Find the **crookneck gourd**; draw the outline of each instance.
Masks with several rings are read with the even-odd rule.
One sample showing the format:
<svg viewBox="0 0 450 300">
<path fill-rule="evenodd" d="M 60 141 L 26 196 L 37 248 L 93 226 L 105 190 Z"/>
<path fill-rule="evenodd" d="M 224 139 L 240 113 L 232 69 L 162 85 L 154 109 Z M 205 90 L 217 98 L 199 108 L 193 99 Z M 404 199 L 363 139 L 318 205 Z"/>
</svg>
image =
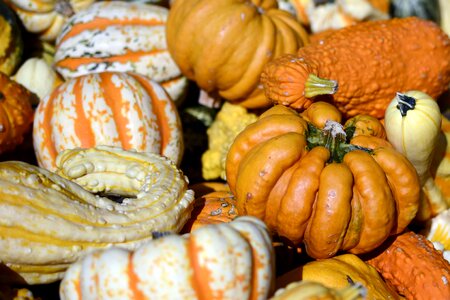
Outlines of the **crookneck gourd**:
<svg viewBox="0 0 450 300">
<path fill-rule="evenodd" d="M 57 174 L 23 162 L 7 161 L 0 163 L 0 250 L 0 260 L 9 270 L 0 272 L 0 282 L 17 282 L 33 284 L 52 282 L 62 278 L 66 268 L 88 250 L 107 247 L 114 245 L 133 250 L 143 243 L 152 239 L 155 232 L 179 232 L 189 217 L 192 209 L 193 192 L 187 188 L 187 180 L 180 170 L 168 159 L 157 154 L 129 151 L 107 146 L 100 146 L 96 148 L 66 150 L 59 155 L 57 161 L 58 170 Z"/>
<path fill-rule="evenodd" d="M 237 0 L 214 1 L 206 0 L 184 0 L 174 2 L 170 9 L 167 25 L 167 42 L 169 51 L 185 76 L 195 81 L 198 86 L 205 91 L 212 94 L 218 94 L 223 98 L 236 104 L 251 108 L 268 107 L 270 103 L 265 97 L 259 79 L 264 66 L 269 61 L 283 54 L 289 53 L 294 54 L 301 47 L 308 43 L 308 35 L 305 29 L 286 11 L 278 9 L 277 0 L 249 0 L 245 1 Z"/>
<path fill-rule="evenodd" d="M 304 242 L 309 255 L 315 258 L 326 258 L 334 255 L 340 250 L 346 250 L 352 253 L 364 253 L 380 245 L 389 235 L 403 231 L 417 213 L 420 189 L 418 176 L 412 164 L 385 140 L 374 135 L 386 135 L 378 119 L 368 117 L 365 122 L 350 119 L 342 126 L 335 108 L 330 104 L 322 103 L 322 108 L 302 113 L 310 120 L 321 120 L 318 115 L 332 116 L 322 127 L 316 123 L 307 122 L 302 116 L 286 106 L 277 105 L 263 113 L 256 122 L 248 126 L 237 136 L 228 153 L 226 166 L 227 180 L 231 190 L 237 199 L 238 214 L 256 216 L 265 221 L 269 228 L 295 245 Z"/>
<path fill-rule="evenodd" d="M 302 47 L 295 55 L 284 55 L 267 63 L 261 76 L 261 80 L 267 97 L 276 104 L 288 105 L 295 109 L 304 109 L 321 97 L 327 97 L 348 117 L 360 114 L 367 114 L 382 119 L 386 107 L 398 91 L 420 90 L 435 98 L 447 90 L 450 82 L 450 38 L 437 24 L 415 17 L 365 22 L 338 30 L 321 38 L 319 42 Z M 402 45 L 401 52 L 398 46 Z"/>
<path fill-rule="evenodd" d="M 151 241 L 132 252 L 116 248 L 97 251 L 84 257 L 69 268 L 61 284 L 60 295 L 62 300 L 115 299 L 145 299 L 216 299 L 265 300 L 273 292 L 274 282 L 274 256 L 269 233 L 265 224 L 255 217 L 240 217 L 232 222 L 205 226 L 185 235 L 166 235 Z"/>
</svg>

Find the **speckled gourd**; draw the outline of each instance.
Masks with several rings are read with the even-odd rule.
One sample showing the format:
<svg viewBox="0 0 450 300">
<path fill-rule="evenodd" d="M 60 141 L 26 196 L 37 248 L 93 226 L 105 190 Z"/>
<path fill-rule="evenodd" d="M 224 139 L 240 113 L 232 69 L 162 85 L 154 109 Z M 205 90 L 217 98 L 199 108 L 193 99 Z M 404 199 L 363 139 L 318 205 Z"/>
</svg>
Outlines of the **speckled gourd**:
<svg viewBox="0 0 450 300">
<path fill-rule="evenodd" d="M 57 160 L 58 170 L 57 174 L 23 162 L 15 161 L 0 162 L 0 250 L 0 260 L 10 269 L 0 272 L 0 282 L 38 284 L 52 282 L 62 278 L 67 267 L 88 250 L 108 247 L 112 245 L 128 249 L 134 249 L 153 238 L 153 232 L 179 232 L 186 222 L 192 209 L 193 192 L 187 188 L 187 180 L 180 170 L 168 159 L 157 154 L 129 151 L 107 146 L 100 146 L 96 148 L 66 150 L 59 155 Z M 122 196 L 120 203 L 106 197 L 110 195 Z"/>
</svg>

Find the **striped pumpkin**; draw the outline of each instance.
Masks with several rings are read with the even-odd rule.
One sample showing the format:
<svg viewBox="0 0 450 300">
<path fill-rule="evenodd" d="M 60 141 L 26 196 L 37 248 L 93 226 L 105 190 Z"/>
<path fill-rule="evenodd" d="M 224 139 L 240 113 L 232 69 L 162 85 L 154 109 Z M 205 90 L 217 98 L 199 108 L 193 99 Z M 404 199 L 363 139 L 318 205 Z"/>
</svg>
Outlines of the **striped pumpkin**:
<svg viewBox="0 0 450 300">
<path fill-rule="evenodd" d="M 95 0 L 24 0 L 5 0 L 18 15 L 27 31 L 37 34 L 43 40 L 50 41 L 54 41 L 61 30 L 64 24 L 71 15 L 90 6 Z"/>
<path fill-rule="evenodd" d="M 102 73 L 90 74 L 66 81 L 40 102 L 35 113 L 35 121 L 33 127 L 33 141 L 37 159 L 40 166 L 53 171 L 56 167 L 55 160 L 58 153 L 63 150 L 78 147 L 87 148 L 99 145 L 108 145 L 162 154 L 179 165 L 183 152 L 183 145 L 181 123 L 176 107 L 162 87 L 157 83 L 141 75 L 135 74 L 108 72 Z"/>
<path fill-rule="evenodd" d="M 166 41 L 165 26 L 168 15 L 168 9 L 160 6 L 138 3 L 133 3 L 118 1 L 111 2 L 97 2 L 85 10 L 74 15 L 65 25 L 57 40 L 55 58 L 55 67 L 66 79 L 95 72 L 111 71 L 124 72 L 133 72 L 148 76 L 162 85 L 174 101 L 178 102 L 182 97 L 187 86 L 187 81 L 172 58 L 167 49 Z"/>
<path fill-rule="evenodd" d="M 135 299 L 182 299 L 186 300 L 205 299 L 267 300 L 274 287 L 275 260 L 270 236 L 266 226 L 261 220 L 248 216 L 236 218 L 233 222 L 205 226 L 193 231 L 188 235 L 167 235 L 146 243 L 133 252 L 117 248 L 96 251 L 85 256 L 70 267 L 60 285 L 60 296 L 61 300 L 116 299 L 128 300 Z"/>
</svg>

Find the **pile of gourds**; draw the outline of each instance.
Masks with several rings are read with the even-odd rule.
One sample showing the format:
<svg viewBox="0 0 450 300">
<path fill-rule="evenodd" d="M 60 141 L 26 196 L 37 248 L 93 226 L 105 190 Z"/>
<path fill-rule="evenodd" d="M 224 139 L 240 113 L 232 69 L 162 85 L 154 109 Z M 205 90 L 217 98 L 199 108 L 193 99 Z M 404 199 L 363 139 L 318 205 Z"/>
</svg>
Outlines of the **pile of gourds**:
<svg viewBox="0 0 450 300">
<path fill-rule="evenodd" d="M 85 0 L 7 0 L 0 2 L 0 299 L 17 299 L 231 299 L 450 299 L 450 8 L 447 1 L 345 0 L 242 0 L 107 1 Z"/>
</svg>

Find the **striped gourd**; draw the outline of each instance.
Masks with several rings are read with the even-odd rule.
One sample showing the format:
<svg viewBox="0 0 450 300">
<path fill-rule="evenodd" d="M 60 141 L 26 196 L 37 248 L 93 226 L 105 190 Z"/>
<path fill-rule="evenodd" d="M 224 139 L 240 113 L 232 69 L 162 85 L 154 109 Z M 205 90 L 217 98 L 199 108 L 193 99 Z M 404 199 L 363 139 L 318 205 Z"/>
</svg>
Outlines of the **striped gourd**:
<svg viewBox="0 0 450 300">
<path fill-rule="evenodd" d="M 7 273 L 16 273 L 29 284 L 48 283 L 62 278 L 67 267 L 87 251 L 108 247 L 114 245 L 131 250 L 152 239 L 155 232 L 179 232 L 190 216 L 194 194 L 187 186 L 187 179 L 179 169 L 169 160 L 157 154 L 128 151 L 108 146 L 95 148 L 66 150 L 58 156 L 58 173 L 53 173 L 41 168 L 19 161 L 6 161 L 0 163 L 0 259 L 10 270 L 0 269 L 0 283 L 13 283 L 17 277 Z M 122 196 L 120 203 L 106 197 L 111 194 Z"/>
<path fill-rule="evenodd" d="M 173 100 L 177 102 L 182 97 L 187 86 L 187 79 L 183 76 L 167 49 L 165 32 L 168 9 L 163 7 L 148 4 L 119 1 L 96 2 L 87 9 L 76 14 L 66 23 L 61 33 L 58 37 L 55 56 L 55 66 L 65 79 L 95 72 L 111 71 L 124 72 L 135 72 L 147 76 L 161 84 L 167 91 Z"/>
<path fill-rule="evenodd" d="M 274 258 L 270 235 L 264 223 L 255 217 L 243 216 L 231 222 L 205 226 L 183 236 L 169 235 L 150 241 L 133 252 L 115 248 L 97 251 L 84 257 L 69 268 L 60 286 L 60 295 L 62 300 L 113 299 L 129 300 L 134 299 L 146 300 L 151 299 L 241 299 L 266 300 L 271 293 L 274 281 Z"/>
<path fill-rule="evenodd" d="M 19 64 L 22 58 L 23 47 L 23 43 L 19 25 L 13 12 L 7 5 L 0 0 L 0 72 L 4 73 L 11 76 Z"/>
<path fill-rule="evenodd" d="M 119 146 L 125 149 L 133 149 L 161 154 L 180 164 L 183 152 L 183 144 L 181 122 L 175 105 L 161 86 L 157 83 L 141 75 L 123 73 L 106 72 L 87 75 L 71 79 L 62 84 L 40 102 L 35 113 L 35 119 L 33 127 L 33 140 L 35 152 L 39 165 L 50 170 L 55 170 L 55 160 L 58 153 L 63 150 L 78 147 L 88 148 L 98 145 L 108 145 Z"/>
<path fill-rule="evenodd" d="M 90 6 L 95 0 L 24 0 L 5 0 L 17 14 L 21 20 L 26 30 L 38 35 L 43 40 L 50 41 L 54 41 L 61 30 L 64 24 L 71 15 Z"/>
</svg>

